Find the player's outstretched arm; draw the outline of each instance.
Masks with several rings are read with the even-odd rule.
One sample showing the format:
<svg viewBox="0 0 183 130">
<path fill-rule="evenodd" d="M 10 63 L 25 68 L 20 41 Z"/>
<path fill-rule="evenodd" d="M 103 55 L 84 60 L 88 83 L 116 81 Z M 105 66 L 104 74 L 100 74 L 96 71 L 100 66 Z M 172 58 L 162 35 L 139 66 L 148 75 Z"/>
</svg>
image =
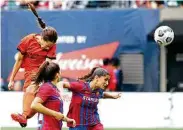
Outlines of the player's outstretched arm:
<svg viewBox="0 0 183 130">
<path fill-rule="evenodd" d="M 70 83 L 69 82 L 59 81 L 61 82 L 57 83 L 57 87 L 63 89 L 61 88 L 65 88 L 69 89 L 70 87 Z"/>
<path fill-rule="evenodd" d="M 117 99 L 121 97 L 121 93 L 114 94 L 110 94 L 106 92 L 103 93 L 103 98 L 106 99 Z"/>
</svg>

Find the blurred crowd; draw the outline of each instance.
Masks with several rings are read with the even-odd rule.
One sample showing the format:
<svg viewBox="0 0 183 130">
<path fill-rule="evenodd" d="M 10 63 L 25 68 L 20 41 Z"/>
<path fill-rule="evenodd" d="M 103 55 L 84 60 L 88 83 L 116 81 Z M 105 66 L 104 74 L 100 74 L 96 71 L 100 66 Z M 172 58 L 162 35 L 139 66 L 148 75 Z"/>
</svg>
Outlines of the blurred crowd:
<svg viewBox="0 0 183 130">
<path fill-rule="evenodd" d="M 27 4 L 26 3 L 27 1 L 31 2 L 35 5 L 37 9 L 47 9 L 51 10 L 56 9 L 66 10 L 70 9 L 74 9 L 99 8 L 111 8 L 115 9 L 122 8 L 149 8 L 154 9 L 158 8 L 175 7 L 183 7 L 183 1 L 181 0 L 164 0 L 160 1 L 154 0 L 134 0 L 130 1 L 124 0 L 106 0 L 108 1 L 102 0 L 103 1 L 97 0 L 2 0 L 0 1 L 1 9 L 23 9 L 27 8 Z"/>
</svg>

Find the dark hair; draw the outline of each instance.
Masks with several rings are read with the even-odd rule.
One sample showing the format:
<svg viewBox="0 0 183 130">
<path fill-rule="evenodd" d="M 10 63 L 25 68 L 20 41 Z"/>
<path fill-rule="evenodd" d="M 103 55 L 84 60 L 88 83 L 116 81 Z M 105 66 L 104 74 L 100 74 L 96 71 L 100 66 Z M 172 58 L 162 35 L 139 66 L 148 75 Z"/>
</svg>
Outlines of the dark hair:
<svg viewBox="0 0 183 130">
<path fill-rule="evenodd" d="M 39 68 L 38 72 L 33 78 L 33 82 L 34 80 L 35 84 L 39 85 L 41 82 L 46 82 L 54 80 L 56 74 L 60 72 L 60 69 L 59 65 L 53 62 L 51 62 L 45 61 Z"/>
<path fill-rule="evenodd" d="M 45 21 L 44 23 L 41 17 L 40 18 L 33 4 L 29 3 L 28 4 L 28 5 L 31 10 L 36 17 L 41 28 L 43 29 L 41 34 L 43 38 L 43 40 L 48 41 L 55 43 L 56 43 L 58 37 L 57 32 L 54 28 L 49 26 L 47 28 Z"/>
<path fill-rule="evenodd" d="M 99 67 L 94 67 L 90 72 L 82 77 L 78 78 L 78 80 L 90 81 L 93 80 L 96 75 L 100 77 L 103 76 L 109 75 L 109 73 L 106 69 Z"/>
<path fill-rule="evenodd" d="M 111 62 L 113 66 L 119 66 L 120 65 L 120 61 L 119 58 L 115 57 L 111 59 Z"/>
<path fill-rule="evenodd" d="M 103 65 L 109 65 L 110 63 L 110 59 L 108 58 L 104 58 L 103 61 Z"/>
</svg>

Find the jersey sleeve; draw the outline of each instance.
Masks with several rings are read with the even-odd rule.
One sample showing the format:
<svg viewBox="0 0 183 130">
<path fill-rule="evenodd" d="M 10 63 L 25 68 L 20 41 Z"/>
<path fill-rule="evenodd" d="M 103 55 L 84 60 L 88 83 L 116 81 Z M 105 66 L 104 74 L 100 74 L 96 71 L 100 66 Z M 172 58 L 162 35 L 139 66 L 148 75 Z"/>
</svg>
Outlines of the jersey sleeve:
<svg viewBox="0 0 183 130">
<path fill-rule="evenodd" d="M 70 91 L 79 92 L 83 89 L 84 83 L 80 82 L 70 82 L 70 88 L 69 89 Z"/>
<path fill-rule="evenodd" d="M 56 59 L 56 45 L 57 44 L 53 45 L 49 51 L 48 50 L 47 58 L 52 59 Z"/>
<path fill-rule="evenodd" d="M 31 36 L 34 34 L 29 34 L 31 35 L 26 36 L 22 39 L 17 47 L 17 51 L 18 50 L 23 54 L 25 54 L 27 50 L 29 42 L 30 42 Z"/>
<path fill-rule="evenodd" d="M 41 98 L 43 101 L 44 102 L 52 95 L 52 91 L 53 91 L 51 87 L 48 85 L 42 85 L 39 89 L 36 96 L 37 97 Z"/>
</svg>

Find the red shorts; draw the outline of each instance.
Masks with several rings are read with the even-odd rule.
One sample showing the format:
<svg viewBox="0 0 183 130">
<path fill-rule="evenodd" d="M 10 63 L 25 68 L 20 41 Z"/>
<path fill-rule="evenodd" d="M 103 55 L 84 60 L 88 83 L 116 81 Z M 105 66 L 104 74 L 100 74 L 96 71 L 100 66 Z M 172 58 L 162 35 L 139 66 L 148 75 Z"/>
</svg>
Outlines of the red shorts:
<svg viewBox="0 0 183 130">
<path fill-rule="evenodd" d="M 33 75 L 35 75 L 37 71 L 37 69 L 36 69 L 32 71 L 29 71 L 25 72 L 24 76 L 25 78 L 24 86 L 23 87 L 23 91 L 25 92 L 27 87 L 31 84 Z"/>
</svg>

